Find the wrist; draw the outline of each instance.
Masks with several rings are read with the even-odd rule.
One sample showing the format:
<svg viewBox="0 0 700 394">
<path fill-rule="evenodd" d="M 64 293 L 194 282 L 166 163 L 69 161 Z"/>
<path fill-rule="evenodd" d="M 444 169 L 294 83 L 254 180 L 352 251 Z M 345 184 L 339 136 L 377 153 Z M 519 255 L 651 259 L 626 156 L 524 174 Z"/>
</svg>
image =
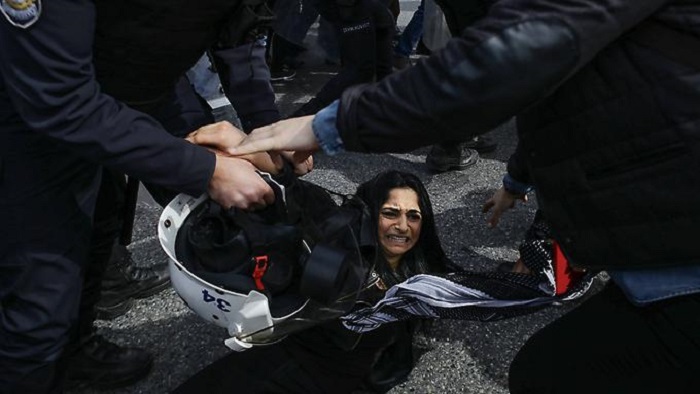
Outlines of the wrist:
<svg viewBox="0 0 700 394">
<path fill-rule="evenodd" d="M 336 125 L 337 113 L 339 106 L 339 102 L 337 99 L 335 102 L 320 111 L 313 117 L 311 127 L 319 146 L 326 154 L 331 155 L 344 152 L 345 151 L 343 142 L 340 138 Z"/>
<path fill-rule="evenodd" d="M 535 188 L 531 185 L 520 182 L 511 177 L 510 174 L 506 174 L 503 178 L 503 186 L 504 190 L 510 194 L 518 197 L 522 197 Z"/>
</svg>

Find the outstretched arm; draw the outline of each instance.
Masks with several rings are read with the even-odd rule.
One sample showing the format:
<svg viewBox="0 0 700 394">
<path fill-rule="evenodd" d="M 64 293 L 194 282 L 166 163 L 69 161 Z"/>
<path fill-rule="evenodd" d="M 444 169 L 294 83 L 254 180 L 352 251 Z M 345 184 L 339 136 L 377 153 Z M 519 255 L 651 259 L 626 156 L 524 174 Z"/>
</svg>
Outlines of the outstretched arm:
<svg viewBox="0 0 700 394">
<path fill-rule="evenodd" d="M 253 166 L 239 159 L 219 160 L 213 153 L 171 135 L 154 119 L 130 108 L 102 92 L 97 83 L 92 62 L 96 11 L 94 2 L 86 0 L 55 0 L 42 3 L 43 8 L 34 24 L 26 29 L 11 24 L 9 18 L 0 17 L 0 92 L 10 101 L 8 119 L 21 135 L 39 134 L 55 142 L 57 149 L 67 149 L 89 161 L 100 163 L 132 176 L 193 195 L 209 191 L 215 199 L 224 205 L 245 208 L 270 201 L 274 198 L 272 190 L 256 173 Z"/>
<path fill-rule="evenodd" d="M 311 127 L 312 116 L 305 117 L 286 119 L 257 129 L 248 135 L 235 135 L 225 132 L 219 128 L 202 128 L 187 136 L 191 141 L 198 144 L 214 148 L 223 154 L 245 158 L 250 160 L 252 155 L 257 155 L 270 151 L 274 157 L 281 154 L 294 164 L 296 173 L 301 175 L 311 170 L 313 166 L 312 153 L 319 149 Z M 277 162 L 278 168 L 281 163 Z"/>
<path fill-rule="evenodd" d="M 188 135 L 186 139 L 193 143 L 207 147 L 219 155 L 230 156 L 233 149 L 245 140 L 249 138 L 246 134 L 229 123 L 224 121 L 205 126 Z M 253 152 L 236 156 L 239 158 L 246 160 L 262 171 L 275 174 L 283 167 L 278 155 L 281 155 L 294 164 L 294 170 L 297 175 L 303 175 L 309 172 L 313 169 L 313 159 L 310 155 L 311 152 L 297 153 L 288 151 L 276 152 L 276 149 L 257 149 Z M 257 129 L 255 135 L 261 134 L 264 135 L 268 129 L 274 127 L 277 123 Z M 271 155 L 268 151 L 274 152 Z M 255 141 L 257 137 L 252 139 Z"/>
<path fill-rule="evenodd" d="M 641 0 L 634 2 L 615 0 L 579 0 L 567 2 L 532 0 L 503 0 L 494 4 L 487 15 L 450 42 L 446 48 L 408 70 L 390 75 L 378 83 L 351 87 L 344 92 L 333 119 L 346 150 L 370 152 L 401 152 L 443 141 L 465 139 L 464 131 L 480 134 L 488 131 L 546 97 L 597 54 L 603 48 L 665 4 L 665 0 Z M 265 149 L 313 149 L 311 129 L 307 127 L 302 130 L 290 131 L 287 137 L 284 130 L 255 137 L 255 144 L 244 142 L 235 154 L 243 154 Z M 317 133 L 316 144 L 326 149 Z M 278 128 L 295 125 L 279 123 Z"/>
</svg>

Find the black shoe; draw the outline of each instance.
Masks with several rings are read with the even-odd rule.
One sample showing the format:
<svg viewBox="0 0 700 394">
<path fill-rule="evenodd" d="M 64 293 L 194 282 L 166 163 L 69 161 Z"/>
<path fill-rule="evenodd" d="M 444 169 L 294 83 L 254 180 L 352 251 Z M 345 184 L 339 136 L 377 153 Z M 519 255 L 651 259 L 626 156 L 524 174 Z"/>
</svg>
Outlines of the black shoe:
<svg viewBox="0 0 700 394">
<path fill-rule="evenodd" d="M 289 81 L 293 79 L 296 75 L 296 71 L 290 67 L 286 64 L 276 67 L 270 69 L 271 78 L 270 79 L 271 82 L 278 82 Z"/>
<path fill-rule="evenodd" d="M 124 246 L 119 245 L 114 248 L 112 257 L 109 263 L 101 283 L 102 288 L 100 298 L 95 307 L 98 319 L 111 320 L 127 312 L 133 304 L 133 299 L 145 298 L 156 294 L 169 287 L 169 273 L 167 265 L 160 265 L 153 267 L 138 267 L 134 264 L 130 254 Z"/>
<path fill-rule="evenodd" d="M 429 170 L 436 172 L 444 172 L 452 170 L 462 170 L 474 165 L 478 161 L 479 155 L 477 151 L 464 147 L 463 144 L 451 144 L 447 145 L 435 144 L 431 149 L 426 158 L 426 164 Z"/>
<path fill-rule="evenodd" d="M 103 295 L 102 298 L 95 307 L 96 311 L 96 319 L 103 320 L 112 320 L 127 313 L 134 305 L 134 300 L 131 298 L 122 298 L 111 300 L 106 299 Z M 105 298 L 105 302 L 101 300 Z"/>
<path fill-rule="evenodd" d="M 292 80 L 296 74 L 296 70 L 303 62 L 298 59 L 299 54 L 305 50 L 305 48 L 297 45 L 274 33 L 271 42 L 271 57 L 269 65 L 271 76 L 271 82 L 280 82 Z"/>
<path fill-rule="evenodd" d="M 73 353 L 64 359 L 66 367 L 66 385 L 71 388 L 83 388 L 114 389 L 130 385 L 147 376 L 153 365 L 153 357 L 146 351 L 138 348 L 122 347 L 110 342 L 98 335 L 92 335 L 79 346 Z"/>
<path fill-rule="evenodd" d="M 493 152 L 497 148 L 498 144 L 488 137 L 482 136 L 476 136 L 471 140 L 465 143 L 464 142 L 464 147 L 475 150 L 480 153 L 486 153 Z"/>
</svg>

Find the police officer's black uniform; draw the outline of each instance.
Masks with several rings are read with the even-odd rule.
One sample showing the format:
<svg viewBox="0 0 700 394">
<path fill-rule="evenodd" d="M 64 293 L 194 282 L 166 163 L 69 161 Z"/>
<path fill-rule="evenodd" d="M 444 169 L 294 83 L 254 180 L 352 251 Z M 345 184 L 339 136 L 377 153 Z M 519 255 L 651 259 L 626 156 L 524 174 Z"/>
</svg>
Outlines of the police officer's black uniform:
<svg viewBox="0 0 700 394">
<path fill-rule="evenodd" d="M 269 18 L 263 1 L 247 1 L 245 10 L 239 1 L 209 0 L 198 3 L 196 8 L 183 7 L 181 3 L 168 0 L 153 0 L 146 2 L 132 0 L 120 2 L 102 2 L 97 4 L 97 22 L 94 47 L 94 62 L 98 81 L 105 92 L 134 108 L 155 117 L 171 134 L 183 137 L 190 132 L 214 121 L 208 104 L 197 95 L 184 74 L 207 49 L 222 79 L 222 86 L 238 112 L 245 131 L 279 120 L 265 57 L 265 45 L 257 39 Z M 123 203 L 124 184 L 122 175 L 105 169 L 98 199 L 93 235 L 90 265 L 86 275 L 79 316 L 79 329 L 74 342 L 78 347 L 66 362 L 70 381 L 90 381 L 99 376 L 94 385 L 107 388 L 128 383 L 144 376 L 150 368 L 151 358 L 138 349 L 123 348 L 105 352 L 111 346 L 95 344 L 102 339 L 94 336 L 95 303 L 99 300 L 100 283 L 108 263 L 112 246 L 121 226 L 118 214 Z M 177 193 L 149 184 L 151 195 L 164 206 Z"/>
<path fill-rule="evenodd" d="M 317 93 L 315 97 L 296 111 L 292 116 L 301 116 L 314 114 L 338 98 L 347 87 L 357 84 L 372 82 L 383 78 L 392 72 L 391 58 L 392 54 L 392 39 L 395 32 L 395 20 L 384 0 L 316 0 L 316 6 L 321 16 L 333 24 L 336 29 L 340 43 L 341 63 L 342 67 L 339 73 L 333 78 Z"/>
<path fill-rule="evenodd" d="M 93 213 L 100 177 L 100 163 L 119 171 L 196 196 L 205 191 L 215 165 L 214 154 L 169 135 L 157 121 L 105 95 L 96 81 L 92 62 L 94 32 L 98 21 L 95 2 L 84 0 L 23 1 L 0 0 L 3 15 L 0 19 L 0 126 L 0 214 L 3 225 L 0 235 L 0 393 L 60 391 L 56 363 L 76 322 L 81 286 L 81 274 L 88 251 Z M 192 3 L 172 2 L 184 8 Z"/>
</svg>

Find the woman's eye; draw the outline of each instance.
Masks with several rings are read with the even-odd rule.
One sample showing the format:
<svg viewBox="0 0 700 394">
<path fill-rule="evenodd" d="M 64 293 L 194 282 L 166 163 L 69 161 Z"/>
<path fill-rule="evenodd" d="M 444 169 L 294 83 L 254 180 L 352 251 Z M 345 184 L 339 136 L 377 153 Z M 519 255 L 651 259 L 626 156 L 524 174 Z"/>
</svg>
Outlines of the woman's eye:
<svg viewBox="0 0 700 394">
<path fill-rule="evenodd" d="M 398 216 L 398 212 L 389 210 L 384 210 L 386 211 L 381 211 L 381 215 L 386 218 L 393 219 L 397 218 Z"/>
<path fill-rule="evenodd" d="M 417 222 L 421 221 L 422 218 L 420 214 L 414 213 L 409 213 L 407 216 L 408 220 L 413 222 Z"/>
</svg>

